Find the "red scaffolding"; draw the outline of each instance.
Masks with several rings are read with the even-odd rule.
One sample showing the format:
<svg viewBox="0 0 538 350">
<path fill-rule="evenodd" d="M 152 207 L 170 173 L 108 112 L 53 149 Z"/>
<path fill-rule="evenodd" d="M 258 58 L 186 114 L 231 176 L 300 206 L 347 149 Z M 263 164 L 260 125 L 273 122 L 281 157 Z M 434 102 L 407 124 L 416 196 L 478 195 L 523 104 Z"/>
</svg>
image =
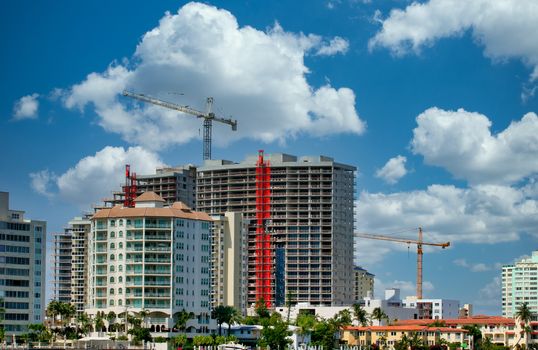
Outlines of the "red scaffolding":
<svg viewBox="0 0 538 350">
<path fill-rule="evenodd" d="M 273 255 L 270 236 L 266 229 L 266 222 L 270 217 L 270 188 L 271 170 L 269 161 L 264 161 L 264 151 L 260 150 L 258 156 L 258 160 L 256 166 L 256 257 L 256 291 L 256 301 L 263 299 L 268 309 L 272 306 L 274 297 L 272 288 L 273 280 Z"/>
<path fill-rule="evenodd" d="M 125 167 L 125 185 L 123 186 L 124 196 L 124 207 L 134 207 L 135 205 L 134 200 L 137 196 L 137 188 L 136 173 L 131 173 L 129 163 Z"/>
</svg>

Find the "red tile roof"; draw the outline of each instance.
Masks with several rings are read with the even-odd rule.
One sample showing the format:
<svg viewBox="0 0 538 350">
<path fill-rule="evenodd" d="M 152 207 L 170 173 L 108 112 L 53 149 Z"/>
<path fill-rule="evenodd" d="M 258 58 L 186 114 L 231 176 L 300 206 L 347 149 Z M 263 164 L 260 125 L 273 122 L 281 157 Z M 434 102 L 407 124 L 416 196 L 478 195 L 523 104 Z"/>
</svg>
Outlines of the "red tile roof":
<svg viewBox="0 0 538 350">
<path fill-rule="evenodd" d="M 447 327 L 429 327 L 422 325 L 395 325 L 391 326 L 349 326 L 344 328 L 344 330 L 353 331 L 351 330 L 359 331 L 386 332 L 409 331 L 416 332 L 431 332 L 454 333 L 466 333 L 469 331 L 460 329 Z"/>
<path fill-rule="evenodd" d="M 112 208 L 108 208 L 100 210 L 92 216 L 92 219 L 113 218 L 145 217 L 156 217 L 179 218 L 206 221 L 212 221 L 211 217 L 206 213 L 202 212 L 193 211 L 183 204 L 183 205 L 175 203 L 172 207 L 158 208 L 129 208 L 119 205 Z"/>
<path fill-rule="evenodd" d="M 435 322 L 444 322 L 445 326 L 470 325 L 476 324 L 479 325 L 515 325 L 514 319 L 498 316 L 477 315 L 464 318 L 435 320 L 431 319 L 415 320 L 401 320 L 394 323 L 397 325 L 426 325 L 431 324 Z"/>
</svg>

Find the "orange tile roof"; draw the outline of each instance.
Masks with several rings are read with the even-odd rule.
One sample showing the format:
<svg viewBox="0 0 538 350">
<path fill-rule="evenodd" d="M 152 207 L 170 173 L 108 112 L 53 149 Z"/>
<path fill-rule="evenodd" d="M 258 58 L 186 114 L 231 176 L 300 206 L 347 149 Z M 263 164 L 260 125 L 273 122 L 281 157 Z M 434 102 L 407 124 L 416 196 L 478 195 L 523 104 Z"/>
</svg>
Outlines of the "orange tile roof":
<svg viewBox="0 0 538 350">
<path fill-rule="evenodd" d="M 149 192 L 145 192 L 139 196 L 135 199 L 133 200 L 136 202 L 155 202 L 155 201 L 164 203 L 165 201 L 163 198 L 154 192 L 152 191 L 147 191 Z"/>
<path fill-rule="evenodd" d="M 396 331 L 431 332 L 437 332 L 437 331 L 445 333 L 465 333 L 469 331 L 460 329 L 447 327 L 429 327 L 422 325 L 394 325 L 392 326 L 349 326 L 344 328 L 344 330 L 367 331 L 377 332 L 384 331 L 392 331 L 392 332 Z"/>
<path fill-rule="evenodd" d="M 112 208 L 100 209 L 91 219 L 114 218 L 143 217 L 158 217 L 179 218 L 206 221 L 212 221 L 211 217 L 207 214 L 203 212 L 192 211 L 184 205 L 174 203 L 173 207 L 157 208 L 130 208 L 119 205 Z"/>
<path fill-rule="evenodd" d="M 469 325 L 477 324 L 478 325 L 515 325 L 514 319 L 498 316 L 475 315 L 466 318 L 450 319 L 439 319 L 435 320 L 431 319 L 414 320 L 400 320 L 394 323 L 397 325 L 426 325 L 431 324 L 435 322 L 444 322 L 446 326 Z"/>
</svg>

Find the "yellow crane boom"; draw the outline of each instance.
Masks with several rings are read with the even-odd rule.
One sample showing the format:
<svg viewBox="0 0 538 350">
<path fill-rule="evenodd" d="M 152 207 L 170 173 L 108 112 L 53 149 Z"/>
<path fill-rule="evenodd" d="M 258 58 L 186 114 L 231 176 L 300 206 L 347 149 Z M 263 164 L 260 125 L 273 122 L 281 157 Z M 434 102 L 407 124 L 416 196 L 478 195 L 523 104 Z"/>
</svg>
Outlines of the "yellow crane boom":
<svg viewBox="0 0 538 350">
<path fill-rule="evenodd" d="M 212 111 L 213 97 L 208 97 L 207 99 L 206 112 L 199 111 L 188 106 L 184 106 L 152 97 L 148 95 L 136 93 L 125 90 L 123 92 L 123 96 L 129 97 L 144 102 L 149 103 L 169 109 L 178 111 L 195 116 L 198 118 L 203 118 L 204 131 L 203 158 L 204 160 L 211 159 L 212 128 L 212 122 L 213 120 L 221 123 L 230 125 L 233 131 L 237 131 L 237 121 L 230 118 L 225 118 L 217 117 Z"/>
<path fill-rule="evenodd" d="M 418 240 L 407 239 L 403 238 L 399 238 L 381 235 L 377 235 L 365 233 L 355 233 L 354 236 L 357 237 L 369 239 L 389 241 L 410 244 L 417 244 L 417 272 L 416 295 L 417 299 L 422 299 L 423 293 L 422 285 L 423 269 L 423 252 L 422 245 L 437 246 L 442 248 L 446 248 L 450 246 L 450 242 L 439 243 L 423 242 L 423 232 L 421 227 L 419 227 L 418 232 Z"/>
</svg>

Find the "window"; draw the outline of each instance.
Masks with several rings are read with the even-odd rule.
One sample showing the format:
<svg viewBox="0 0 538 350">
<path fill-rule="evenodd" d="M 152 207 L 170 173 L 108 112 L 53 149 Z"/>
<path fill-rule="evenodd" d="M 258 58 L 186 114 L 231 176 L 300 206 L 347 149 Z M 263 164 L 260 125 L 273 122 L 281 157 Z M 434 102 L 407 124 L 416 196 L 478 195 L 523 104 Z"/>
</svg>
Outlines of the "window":
<svg viewBox="0 0 538 350">
<path fill-rule="evenodd" d="M 121 298 L 118 302 L 118 305 L 121 306 L 122 306 L 122 302 Z"/>
<path fill-rule="evenodd" d="M 110 277 L 109 281 L 110 283 L 114 283 L 115 281 L 114 277 Z"/>
<path fill-rule="evenodd" d="M 115 258 L 114 254 L 110 254 L 110 260 L 115 260 Z"/>
<path fill-rule="evenodd" d="M 109 299 L 109 304 L 110 306 L 114 306 L 114 301 L 112 298 L 110 301 Z"/>
<path fill-rule="evenodd" d="M 123 249 L 123 242 L 120 242 L 119 245 L 119 249 Z"/>
<path fill-rule="evenodd" d="M 112 249 L 110 250 L 115 249 L 115 244 L 114 243 L 110 243 L 110 248 L 108 249 Z"/>
<path fill-rule="evenodd" d="M 120 253 L 118 256 L 118 258 L 120 261 L 123 260 L 123 254 Z M 120 266 L 121 268 L 121 265 Z"/>
<path fill-rule="evenodd" d="M 118 237 L 122 238 L 123 236 L 123 231 L 119 231 L 118 236 Z"/>
<path fill-rule="evenodd" d="M 118 294 L 122 294 L 122 288 L 119 288 L 118 290 Z"/>
<path fill-rule="evenodd" d="M 110 288 L 109 293 L 110 295 L 114 295 L 115 293 L 113 292 L 115 292 L 113 288 Z"/>
<path fill-rule="evenodd" d="M 119 265 L 119 272 L 122 272 L 123 270 L 123 265 Z"/>
<path fill-rule="evenodd" d="M 115 270 L 115 269 L 114 265 L 111 265 L 109 269 L 110 272 L 114 272 Z"/>
<path fill-rule="evenodd" d="M 121 283 L 123 282 L 123 278 L 121 275 L 118 279 L 118 282 Z M 121 269 L 121 266 L 120 267 Z"/>
<path fill-rule="evenodd" d="M 119 226 L 123 226 L 123 219 L 120 219 L 119 222 Z"/>
</svg>

